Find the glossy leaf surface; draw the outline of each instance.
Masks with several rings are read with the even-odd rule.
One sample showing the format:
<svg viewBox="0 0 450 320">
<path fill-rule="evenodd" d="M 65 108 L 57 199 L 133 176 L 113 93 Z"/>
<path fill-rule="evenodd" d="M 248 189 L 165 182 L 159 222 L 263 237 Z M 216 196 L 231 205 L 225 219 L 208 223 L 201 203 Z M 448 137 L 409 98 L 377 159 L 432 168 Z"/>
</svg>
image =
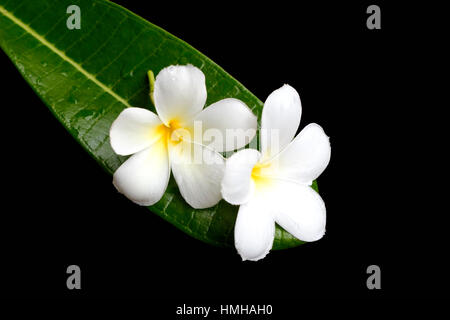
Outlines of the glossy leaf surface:
<svg viewBox="0 0 450 320">
<path fill-rule="evenodd" d="M 242 85 L 209 59 L 184 42 L 112 2 L 101 0 L 21 0 L 0 0 L 0 45 L 32 88 L 70 133 L 103 168 L 112 174 L 126 159 L 115 154 L 111 149 L 108 136 L 111 123 L 124 108 L 132 106 L 154 109 L 150 99 L 147 71 L 151 70 L 156 74 L 163 68 L 169 65 L 190 63 L 200 68 L 205 74 L 208 93 L 207 105 L 224 98 L 231 97 L 242 99 L 259 117 L 263 104 Z M 233 243 L 233 229 L 238 207 L 229 205 L 224 200 L 214 207 L 202 210 L 193 210 L 182 198 L 172 178 L 169 186 L 161 201 L 149 209 L 188 234 L 198 239 L 214 245 L 229 246 Z M 302 243 L 277 226 L 274 249 L 293 247 Z M 70 15 L 66 8 L 74 4 L 80 7 L 81 13 L 81 28 L 70 30 L 66 24 Z"/>
</svg>

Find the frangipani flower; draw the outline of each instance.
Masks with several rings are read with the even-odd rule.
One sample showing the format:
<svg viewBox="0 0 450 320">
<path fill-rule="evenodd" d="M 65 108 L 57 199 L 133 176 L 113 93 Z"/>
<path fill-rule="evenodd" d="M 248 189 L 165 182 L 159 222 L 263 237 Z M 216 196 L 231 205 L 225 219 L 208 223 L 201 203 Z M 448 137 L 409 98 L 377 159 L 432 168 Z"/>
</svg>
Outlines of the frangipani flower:
<svg viewBox="0 0 450 320">
<path fill-rule="evenodd" d="M 191 65 L 186 66 L 171 66 L 162 70 L 155 79 L 153 96 L 157 114 L 146 109 L 136 108 L 128 108 L 121 112 L 110 128 L 110 139 L 113 150 L 120 155 L 133 155 L 122 164 L 114 174 L 113 182 L 117 189 L 131 200 L 140 205 L 153 205 L 161 199 L 167 187 L 171 170 L 183 197 L 192 208 L 205 208 L 213 206 L 221 199 L 220 186 L 225 165 L 224 159 L 218 152 L 230 151 L 242 147 L 252 139 L 256 132 L 257 118 L 246 105 L 239 100 L 230 98 L 219 101 L 202 111 L 207 97 L 205 77 L 201 70 Z M 237 143 L 225 141 L 213 142 L 208 146 L 204 145 L 203 132 L 193 132 L 199 123 L 202 129 L 213 129 L 223 133 L 222 137 L 226 136 L 225 129 L 242 129 L 248 134 L 248 139 L 237 139 Z"/>
<path fill-rule="evenodd" d="M 330 160 L 330 148 L 329 139 L 318 124 L 309 124 L 294 138 L 300 122 L 301 110 L 300 98 L 296 90 L 286 84 L 271 94 L 265 102 L 261 121 L 261 153 L 253 149 L 244 149 L 234 154 L 227 160 L 222 187 L 223 198 L 231 204 L 240 205 L 235 227 L 235 246 L 242 259 L 256 261 L 265 257 L 272 247 L 276 222 L 298 239 L 305 241 L 316 241 L 325 234 L 326 212 L 324 202 L 317 192 L 310 187 L 313 181 L 323 172 Z"/>
</svg>

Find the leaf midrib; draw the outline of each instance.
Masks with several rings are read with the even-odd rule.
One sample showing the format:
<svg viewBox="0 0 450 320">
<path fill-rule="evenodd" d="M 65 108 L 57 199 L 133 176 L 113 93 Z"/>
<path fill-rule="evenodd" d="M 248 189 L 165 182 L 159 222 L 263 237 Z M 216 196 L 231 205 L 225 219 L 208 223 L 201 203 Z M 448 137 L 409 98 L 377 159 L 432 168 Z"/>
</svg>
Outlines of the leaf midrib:
<svg viewBox="0 0 450 320">
<path fill-rule="evenodd" d="M 69 57 L 64 52 L 60 50 L 51 43 L 47 41 L 44 37 L 39 34 L 28 25 L 23 22 L 13 14 L 0 5 L 0 12 L 14 23 L 22 28 L 26 32 L 32 36 L 38 41 L 60 57 L 62 59 L 71 65 L 88 79 L 94 83 L 104 91 L 110 95 L 115 99 L 127 107 L 131 107 L 127 100 L 121 97 L 100 81 L 92 74 L 86 70 L 78 63 L 73 60 Z"/>
</svg>

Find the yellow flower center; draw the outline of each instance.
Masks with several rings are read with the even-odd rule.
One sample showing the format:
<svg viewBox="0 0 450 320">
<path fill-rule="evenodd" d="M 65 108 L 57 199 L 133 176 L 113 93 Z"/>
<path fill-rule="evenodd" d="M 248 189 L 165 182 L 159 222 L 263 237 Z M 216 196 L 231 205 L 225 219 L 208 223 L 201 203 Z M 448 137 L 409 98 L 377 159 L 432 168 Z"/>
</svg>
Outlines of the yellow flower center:
<svg viewBox="0 0 450 320">
<path fill-rule="evenodd" d="M 271 162 L 261 163 L 258 162 L 253 168 L 251 173 L 251 177 L 255 183 L 255 187 L 259 189 L 266 187 L 271 184 L 272 179 L 269 177 L 269 173 L 271 165 Z"/>
<path fill-rule="evenodd" d="M 168 143 L 177 144 L 183 140 L 183 135 L 185 134 L 186 130 L 187 129 L 182 128 L 179 120 L 175 119 L 169 121 L 168 125 L 163 124 L 159 125 L 156 129 L 156 134 L 161 138 L 167 141 Z"/>
</svg>

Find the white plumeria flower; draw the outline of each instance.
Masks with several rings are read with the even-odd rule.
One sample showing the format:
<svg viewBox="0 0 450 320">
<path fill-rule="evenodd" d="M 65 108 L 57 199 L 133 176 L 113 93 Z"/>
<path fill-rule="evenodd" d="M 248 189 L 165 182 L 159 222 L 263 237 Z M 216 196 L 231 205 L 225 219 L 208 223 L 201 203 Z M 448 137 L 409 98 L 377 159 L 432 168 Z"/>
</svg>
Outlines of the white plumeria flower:
<svg viewBox="0 0 450 320">
<path fill-rule="evenodd" d="M 114 174 L 113 182 L 117 189 L 131 200 L 140 205 L 153 205 L 161 199 L 168 185 L 171 169 L 183 197 L 192 208 L 207 208 L 216 204 L 221 200 L 220 184 L 225 166 L 224 159 L 218 152 L 230 151 L 242 147 L 252 139 L 256 132 L 257 118 L 246 105 L 239 100 L 230 98 L 219 101 L 202 111 L 207 97 L 205 77 L 201 70 L 191 65 L 185 66 L 171 66 L 162 70 L 155 79 L 153 96 L 157 114 L 143 108 L 128 108 L 121 112 L 110 128 L 110 139 L 113 150 L 120 155 L 133 155 L 120 166 Z M 213 128 L 222 132 L 230 128 L 245 130 L 249 139 L 237 139 L 242 145 L 225 142 L 211 143 L 208 147 L 203 144 L 202 135 L 198 139 L 198 133 L 194 133 L 194 124 L 202 124 L 204 129 Z M 200 161 L 195 161 L 200 153 Z"/>
<path fill-rule="evenodd" d="M 223 198 L 231 204 L 240 205 L 235 227 L 235 246 L 242 259 L 256 261 L 265 257 L 272 247 L 275 230 L 275 222 L 297 238 L 304 241 L 316 241 L 325 234 L 326 212 L 324 202 L 317 192 L 310 187 L 312 183 L 323 171 L 329 163 L 331 150 L 328 138 L 318 124 L 309 124 L 294 138 L 300 122 L 301 110 L 300 98 L 295 88 L 285 85 L 271 94 L 265 102 L 261 121 L 261 153 L 253 149 L 244 149 L 234 154 L 227 160 L 222 187 Z"/>
</svg>

